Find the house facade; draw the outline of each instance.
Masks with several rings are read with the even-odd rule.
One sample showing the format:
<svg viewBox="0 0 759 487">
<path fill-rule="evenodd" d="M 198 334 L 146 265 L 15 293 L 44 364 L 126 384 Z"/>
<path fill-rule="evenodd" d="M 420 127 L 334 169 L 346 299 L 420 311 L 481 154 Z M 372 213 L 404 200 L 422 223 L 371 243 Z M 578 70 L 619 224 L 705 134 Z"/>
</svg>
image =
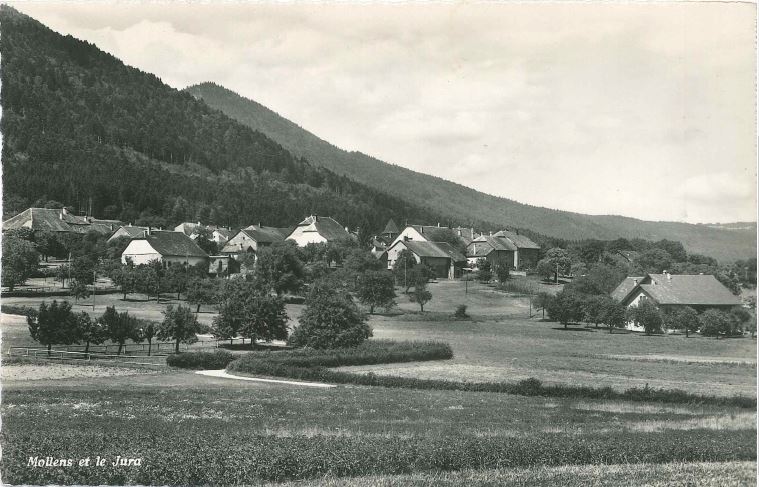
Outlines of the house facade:
<svg viewBox="0 0 759 487">
<path fill-rule="evenodd" d="M 135 265 L 141 265 L 156 260 L 166 264 L 173 263 L 182 263 L 192 266 L 208 262 L 208 255 L 188 236 L 181 232 L 169 231 L 150 231 L 144 236 L 133 239 L 122 253 L 121 261 L 124 265 L 131 261 Z"/>
<path fill-rule="evenodd" d="M 350 239 L 353 238 L 348 230 L 330 217 L 324 217 L 316 215 L 311 215 L 298 224 L 295 228 L 285 239 L 295 241 L 299 247 L 304 247 L 310 244 L 324 243 Z"/>
<path fill-rule="evenodd" d="M 510 270 L 515 269 L 515 262 L 517 247 L 508 239 L 482 235 L 471 241 L 467 247 L 466 255 L 469 268 L 476 268 L 480 259 L 484 259 L 490 263 L 492 269 L 494 270 L 503 266 Z"/>
<path fill-rule="evenodd" d="M 517 231 L 501 230 L 491 236 L 508 240 L 516 249 L 514 252 L 514 260 L 513 269 L 517 270 L 534 269 L 539 259 L 540 246 L 524 235 L 519 234 Z"/>
</svg>

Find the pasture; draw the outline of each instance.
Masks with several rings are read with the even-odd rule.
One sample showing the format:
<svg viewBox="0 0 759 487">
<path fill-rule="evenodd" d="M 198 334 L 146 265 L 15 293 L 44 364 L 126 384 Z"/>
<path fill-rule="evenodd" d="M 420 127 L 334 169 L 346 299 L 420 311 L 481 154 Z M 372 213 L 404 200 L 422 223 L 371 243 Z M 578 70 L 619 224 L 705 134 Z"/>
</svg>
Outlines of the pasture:
<svg viewBox="0 0 759 487">
<path fill-rule="evenodd" d="M 699 485 L 743 485 L 754 482 L 756 412 L 736 407 L 522 396 L 499 393 L 384 388 L 346 385 L 327 390 L 202 376 L 185 370 L 89 365 L 32 364 L 14 363 L 3 373 L 2 434 L 4 481 L 15 483 L 189 484 L 198 483 L 231 484 L 306 479 L 319 485 L 487 485 L 509 483 L 524 485 L 622 485 L 665 482 Z M 455 352 L 452 360 L 344 368 L 389 375 L 469 381 L 513 381 L 534 376 L 545 383 L 609 386 L 619 389 L 643 386 L 684 389 L 692 393 L 755 396 L 756 341 L 746 338 L 720 340 L 677 335 L 647 336 L 577 326 L 565 331 L 557 324 L 529 318 L 529 301 L 474 283 L 465 294 L 463 282 L 442 282 L 429 285 L 433 296 L 423 315 L 402 295 L 397 309 L 370 317 L 375 339 L 437 340 L 449 343 Z M 25 464 L 32 455 L 79 458 L 93 455 L 142 457 L 142 467 L 29 469 Z M 30 342 L 23 317 L 1 316 L 3 347 Z M 121 301 L 121 295 L 98 296 L 142 317 L 159 320 L 166 303 Z M 450 317 L 458 304 L 467 304 L 471 319 L 455 321 Z M 31 298 L 12 298 L 2 302 L 37 306 Z M 288 305 L 288 314 L 294 321 L 303 306 Z M 209 323 L 214 313 L 199 314 Z"/>
</svg>

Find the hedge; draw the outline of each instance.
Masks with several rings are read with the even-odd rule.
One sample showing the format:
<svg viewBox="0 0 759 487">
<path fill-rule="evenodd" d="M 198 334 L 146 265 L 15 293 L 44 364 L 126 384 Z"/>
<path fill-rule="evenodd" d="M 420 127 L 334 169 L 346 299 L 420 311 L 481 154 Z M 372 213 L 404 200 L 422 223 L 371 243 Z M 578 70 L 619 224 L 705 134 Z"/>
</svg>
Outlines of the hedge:
<svg viewBox="0 0 759 487">
<path fill-rule="evenodd" d="M 545 385 L 539 380 L 532 378 L 514 382 L 466 382 L 438 379 L 422 379 L 410 377 L 382 376 L 371 373 L 360 373 L 332 370 L 327 367 L 444 359 L 450 358 L 454 355 L 447 344 L 435 342 L 395 342 L 378 340 L 368 342 L 353 349 L 319 350 L 295 350 L 283 352 L 250 353 L 230 363 L 227 368 L 228 372 L 289 378 L 299 380 L 361 385 L 416 389 L 426 389 L 505 393 L 519 395 L 534 396 L 679 403 L 721 405 L 756 409 L 756 398 L 741 396 L 724 397 L 699 395 L 676 389 L 630 388 L 621 393 L 609 387 L 597 387 L 566 385 Z"/>
<path fill-rule="evenodd" d="M 167 365 L 174 367 L 192 369 L 224 369 L 234 360 L 235 356 L 230 352 L 223 350 L 219 350 L 212 352 L 190 352 L 168 355 L 166 359 Z"/>
</svg>

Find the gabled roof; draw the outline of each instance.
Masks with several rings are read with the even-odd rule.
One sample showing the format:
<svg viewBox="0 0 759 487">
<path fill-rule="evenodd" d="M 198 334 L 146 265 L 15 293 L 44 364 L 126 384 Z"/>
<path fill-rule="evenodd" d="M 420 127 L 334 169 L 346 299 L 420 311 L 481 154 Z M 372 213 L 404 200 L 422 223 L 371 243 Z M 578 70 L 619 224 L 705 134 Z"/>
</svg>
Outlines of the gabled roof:
<svg viewBox="0 0 759 487">
<path fill-rule="evenodd" d="M 214 229 L 214 231 L 223 237 L 228 240 L 229 239 L 233 237 L 233 236 L 237 233 L 232 230 L 227 228 L 221 227 L 219 227 Z"/>
<path fill-rule="evenodd" d="M 129 226 L 122 226 L 114 232 L 114 236 L 117 232 L 121 231 L 122 235 L 119 236 L 127 236 L 133 238 L 142 237 L 148 229 L 147 227 L 135 226 L 127 225 Z"/>
<path fill-rule="evenodd" d="M 383 231 L 382 230 L 382 234 L 393 234 L 397 235 L 400 231 L 398 227 L 392 218 L 387 222 L 387 223 Z"/>
<path fill-rule="evenodd" d="M 432 242 L 436 245 L 444 252 L 455 262 L 466 262 L 466 256 L 465 256 L 451 245 L 450 243 L 446 242 Z"/>
<path fill-rule="evenodd" d="M 94 231 L 105 234 L 109 234 L 113 231 L 113 227 L 123 223 L 116 220 L 102 220 L 74 215 L 64 209 L 30 208 L 3 222 L 3 231 L 26 228 L 36 231 L 64 232 L 75 233 L 86 233 L 90 231 Z"/>
<path fill-rule="evenodd" d="M 251 239 L 260 243 L 271 243 L 284 241 L 288 235 L 293 232 L 291 228 L 285 228 L 269 227 L 258 225 L 252 225 L 242 230 L 241 231 Z"/>
<path fill-rule="evenodd" d="M 661 274 L 648 274 L 628 293 L 622 301 L 626 301 L 636 294 L 638 289 L 642 290 L 660 305 L 728 306 L 741 304 L 740 299 L 734 295 L 712 275 L 683 275 Z"/>
<path fill-rule="evenodd" d="M 540 246 L 527 237 L 511 231 L 507 230 L 502 230 L 492 235 L 495 237 L 504 237 L 511 241 L 518 249 L 540 249 Z"/>
<path fill-rule="evenodd" d="M 630 277 L 626 277 L 611 293 L 611 297 L 618 301 L 622 301 L 639 282 L 642 281 L 643 277 L 637 277 L 634 276 Z"/>
<path fill-rule="evenodd" d="M 421 258 L 423 257 L 432 258 L 449 258 L 456 262 L 465 262 L 467 258 L 447 242 L 440 242 L 418 241 L 408 240 L 410 241 L 399 241 L 394 245 L 403 244 L 409 250 Z"/>
<path fill-rule="evenodd" d="M 485 243 L 491 246 L 494 250 L 505 251 L 517 251 L 517 246 L 509 239 L 504 237 L 500 237 L 485 235 L 483 235 L 473 240 L 473 243 L 477 242 L 481 243 Z"/>
<path fill-rule="evenodd" d="M 132 241 L 145 240 L 159 253 L 163 256 L 209 257 L 190 237 L 181 232 L 173 231 L 153 231 L 147 236 L 134 239 Z"/>
<path fill-rule="evenodd" d="M 326 217 L 311 215 L 298 224 L 298 227 L 311 226 L 312 224 L 317 232 L 328 241 L 347 239 L 351 238 L 351 234 L 341 225 L 336 221 L 330 217 Z"/>
<path fill-rule="evenodd" d="M 195 233 L 200 229 L 205 227 L 200 223 L 187 222 L 183 222 L 176 226 L 174 230 L 177 232 L 181 232 L 189 236 Z"/>
</svg>

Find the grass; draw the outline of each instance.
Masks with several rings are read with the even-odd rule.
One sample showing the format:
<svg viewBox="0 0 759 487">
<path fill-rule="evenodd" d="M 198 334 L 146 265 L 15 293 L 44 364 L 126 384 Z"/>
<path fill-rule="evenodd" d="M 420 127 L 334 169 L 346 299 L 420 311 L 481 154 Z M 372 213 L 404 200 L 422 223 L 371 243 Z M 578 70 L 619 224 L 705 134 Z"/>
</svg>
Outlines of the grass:
<svg viewBox="0 0 759 487">
<path fill-rule="evenodd" d="M 568 487 L 584 487 L 594 485 L 682 485 L 706 487 L 737 487 L 756 484 L 756 462 L 739 462 L 711 463 L 702 463 L 628 464 L 604 466 L 594 465 L 550 467 L 535 467 L 523 469 L 497 469 L 391 475 L 369 476 L 350 479 L 330 478 L 308 482 L 313 487 L 342 487 L 356 485 L 371 487 L 397 487 L 401 486 L 424 487 L 432 486 L 449 487 L 467 486 L 480 487 L 498 485 L 517 485 L 523 487 L 541 487 L 547 485 L 560 485 Z M 297 482 L 278 484 L 284 487 L 303 485 Z"/>
<path fill-rule="evenodd" d="M 192 374 L 178 372 L 157 377 L 92 379 L 65 387 L 26 387 L 5 389 L 2 407 L 3 479 L 11 483 L 53 483 L 120 484 L 131 483 L 228 484 L 266 480 L 308 479 L 349 475 L 442 475 L 444 471 L 500 469 L 499 475 L 512 475 L 503 469 L 610 463 L 648 463 L 752 460 L 755 456 L 755 419 L 735 408 L 700 405 L 649 408 L 623 401 L 592 403 L 613 406 L 604 411 L 587 408 L 588 401 L 453 391 L 427 391 L 356 387 L 319 390 L 281 386 L 253 387 L 224 379 L 178 386 Z M 67 457 L 124 455 L 142 457 L 144 466 L 100 469 L 30 469 L 25 466 L 28 456 L 46 454 Z M 645 420 L 673 424 L 673 428 L 639 430 Z"/>
</svg>

